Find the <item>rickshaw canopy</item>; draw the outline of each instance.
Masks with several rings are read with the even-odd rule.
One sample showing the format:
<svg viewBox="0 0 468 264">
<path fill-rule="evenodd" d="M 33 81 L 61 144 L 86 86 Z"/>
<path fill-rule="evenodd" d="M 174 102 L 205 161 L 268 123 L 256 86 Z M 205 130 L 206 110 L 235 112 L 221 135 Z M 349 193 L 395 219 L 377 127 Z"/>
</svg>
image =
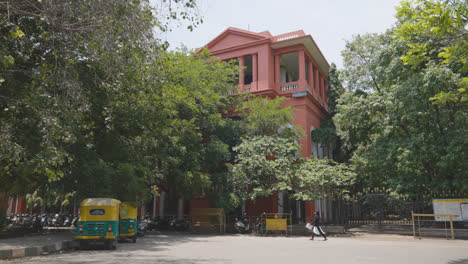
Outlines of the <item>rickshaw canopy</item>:
<svg viewBox="0 0 468 264">
<path fill-rule="evenodd" d="M 80 212 L 80 216 L 79 221 L 119 221 L 119 216 L 121 204 L 119 200 L 108 198 L 89 198 L 82 201 Z"/>
<path fill-rule="evenodd" d="M 120 209 L 120 215 L 121 219 L 137 219 L 137 208 L 130 203 L 126 202 L 122 202 Z"/>
</svg>

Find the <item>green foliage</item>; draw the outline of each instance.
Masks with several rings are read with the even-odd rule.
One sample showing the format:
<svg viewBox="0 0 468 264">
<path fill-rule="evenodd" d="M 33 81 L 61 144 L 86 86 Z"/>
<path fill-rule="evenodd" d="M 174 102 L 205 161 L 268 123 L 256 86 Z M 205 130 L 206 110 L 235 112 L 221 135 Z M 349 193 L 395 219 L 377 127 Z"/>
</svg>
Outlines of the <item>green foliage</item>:
<svg viewBox="0 0 468 264">
<path fill-rule="evenodd" d="M 126 200 L 135 200 L 140 192 L 145 196 L 149 191 L 149 187 L 161 178 L 161 165 L 164 160 L 164 150 L 159 148 L 160 141 L 168 130 L 179 129 L 169 126 L 173 105 L 165 101 L 163 90 L 164 60 L 160 59 L 165 45 L 160 43 L 153 35 L 154 25 L 164 26 L 163 12 L 158 13 L 150 6 L 148 1 L 75 1 L 0 1 L 0 80 L 1 84 L 0 95 L 1 141 L 0 160 L 0 191 L 30 195 L 31 205 L 38 204 L 35 200 L 42 198 L 44 204 L 71 203 L 89 197 L 111 197 Z M 168 7 L 187 11 L 184 19 L 192 21 L 196 5 L 193 0 L 159 3 L 162 8 Z"/>
<path fill-rule="evenodd" d="M 233 203 L 249 199 L 253 200 L 259 197 L 269 196 L 279 191 L 291 193 L 294 198 L 302 200 L 311 200 L 333 196 L 341 196 L 345 194 L 346 190 L 355 178 L 355 174 L 345 165 L 326 160 L 310 160 L 299 158 L 300 147 L 297 142 L 298 136 L 293 134 L 282 133 L 274 136 L 258 136 L 244 139 L 242 143 L 234 149 L 237 153 L 236 163 L 230 168 L 231 177 L 229 182 L 233 187 Z"/>
<path fill-rule="evenodd" d="M 400 25 L 395 30 L 394 36 L 405 42 L 409 49 L 406 53 L 401 56 L 404 63 L 410 65 L 415 68 L 422 67 L 428 63 L 443 64 L 466 76 L 468 69 L 468 6 L 465 1 L 459 0 L 415 0 L 413 1 L 402 1 L 401 6 L 397 8 L 397 12 L 396 16 L 399 20 Z M 466 90 L 466 80 L 460 80 L 456 88 L 448 91 L 442 91 L 430 98 L 435 103 L 444 104 L 448 102 L 465 102 L 468 98 L 468 93 Z"/>
<path fill-rule="evenodd" d="M 282 107 L 282 105 L 286 99 L 285 97 L 277 97 L 272 99 L 263 97 L 250 97 L 244 103 L 240 109 L 238 109 L 241 113 L 241 117 L 247 124 L 247 134 L 252 135 L 275 134 L 283 126 L 292 122 L 294 118 L 293 108 L 291 106 L 287 107 Z"/>
<path fill-rule="evenodd" d="M 359 177 L 358 181 L 365 186 L 376 187 L 387 186 L 400 193 L 409 194 L 421 193 L 426 191 L 449 190 L 467 191 L 468 186 L 466 175 L 467 165 L 466 149 L 468 145 L 466 138 L 468 119 L 466 101 L 463 96 L 465 79 L 467 73 L 463 66 L 461 52 L 458 58 L 444 59 L 438 55 L 448 47 L 457 46 L 458 39 L 462 35 L 454 36 L 466 31 L 457 24 L 467 20 L 457 16 L 458 12 L 466 12 L 458 5 L 461 1 L 403 1 L 397 15 L 399 22 L 394 30 L 378 35 L 367 35 L 363 37 L 356 37 L 348 44 L 344 54 L 346 68 L 343 82 L 348 91 L 340 97 L 334 121 L 345 150 L 353 153 L 351 160 Z M 370 59 L 362 59 L 364 53 Z M 359 47 L 360 52 L 355 52 L 355 47 Z"/>
<path fill-rule="evenodd" d="M 354 183 L 356 179 L 356 174 L 354 173 L 352 168 L 343 163 L 337 163 L 327 159 L 313 160 L 308 159 L 299 163 L 298 170 L 296 171 L 295 186 L 299 191 L 292 196 L 299 200 L 315 200 L 325 198 L 346 198 L 350 188 Z"/>
</svg>

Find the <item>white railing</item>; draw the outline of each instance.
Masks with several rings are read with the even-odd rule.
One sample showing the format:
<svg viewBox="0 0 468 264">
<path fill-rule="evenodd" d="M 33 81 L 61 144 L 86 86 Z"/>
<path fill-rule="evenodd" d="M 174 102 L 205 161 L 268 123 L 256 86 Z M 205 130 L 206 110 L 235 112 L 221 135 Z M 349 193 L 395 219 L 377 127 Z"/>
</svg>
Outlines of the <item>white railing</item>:
<svg viewBox="0 0 468 264">
<path fill-rule="evenodd" d="M 296 38 L 300 35 L 296 34 L 293 34 L 295 35 L 291 35 L 282 37 L 276 39 L 276 41 L 281 41 L 290 39 L 295 38 Z"/>
<path fill-rule="evenodd" d="M 287 85 L 281 85 L 280 88 L 281 91 L 287 91 L 294 90 L 298 88 L 298 84 L 291 84 Z"/>
<path fill-rule="evenodd" d="M 237 90 L 232 90 L 225 93 L 226 96 L 233 95 L 237 94 Z"/>
</svg>

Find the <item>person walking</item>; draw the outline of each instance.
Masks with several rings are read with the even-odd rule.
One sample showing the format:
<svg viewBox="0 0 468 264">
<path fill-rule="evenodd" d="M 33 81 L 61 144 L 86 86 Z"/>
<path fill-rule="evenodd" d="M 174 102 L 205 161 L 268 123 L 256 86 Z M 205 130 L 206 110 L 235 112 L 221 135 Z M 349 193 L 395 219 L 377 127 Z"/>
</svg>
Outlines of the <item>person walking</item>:
<svg viewBox="0 0 468 264">
<path fill-rule="evenodd" d="M 313 228 L 312 231 L 312 236 L 310 240 L 314 240 L 315 235 L 314 230 L 316 227 L 318 231 L 324 238 L 324 241 L 328 240 L 327 239 L 326 235 L 323 232 L 321 227 L 320 226 L 320 218 L 319 211 L 316 211 L 315 214 L 315 216 L 312 223 Z"/>
</svg>

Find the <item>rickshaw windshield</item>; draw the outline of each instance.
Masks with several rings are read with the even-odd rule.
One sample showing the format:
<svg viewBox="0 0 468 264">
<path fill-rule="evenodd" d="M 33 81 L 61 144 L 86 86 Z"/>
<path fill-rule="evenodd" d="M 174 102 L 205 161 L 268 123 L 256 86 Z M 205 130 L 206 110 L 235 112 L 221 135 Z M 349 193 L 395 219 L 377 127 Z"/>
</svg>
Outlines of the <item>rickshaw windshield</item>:
<svg viewBox="0 0 468 264">
<path fill-rule="evenodd" d="M 103 209 L 91 209 L 89 212 L 90 215 L 103 215 L 105 214 L 105 210 Z"/>
</svg>

